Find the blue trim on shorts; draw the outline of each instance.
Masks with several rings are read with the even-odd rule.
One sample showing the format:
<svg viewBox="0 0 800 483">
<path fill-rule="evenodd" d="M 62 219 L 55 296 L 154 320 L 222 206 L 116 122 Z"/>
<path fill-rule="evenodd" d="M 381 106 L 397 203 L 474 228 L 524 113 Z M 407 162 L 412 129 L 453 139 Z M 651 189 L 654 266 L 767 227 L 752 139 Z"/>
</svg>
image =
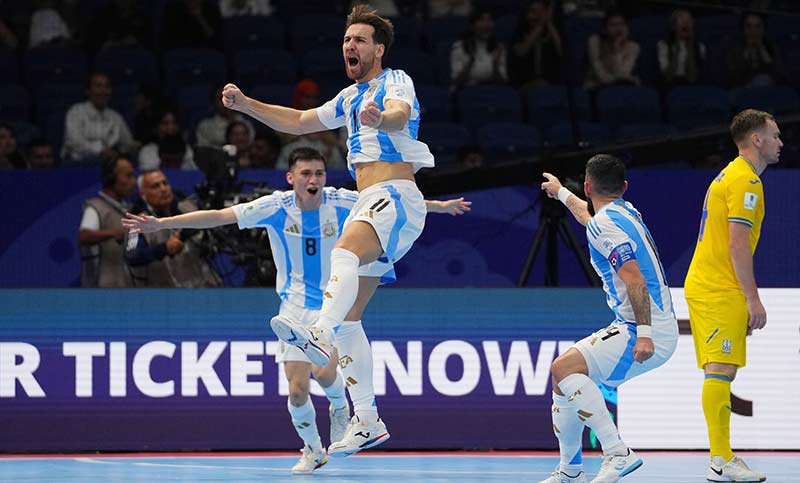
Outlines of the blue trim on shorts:
<svg viewBox="0 0 800 483">
<path fill-rule="evenodd" d="M 401 196 L 394 186 L 390 185 L 384 187 L 394 201 L 396 214 L 396 219 L 389 236 L 385 253 L 389 263 L 393 263 L 394 256 L 399 242 L 400 232 L 407 222 L 407 215 L 402 203 Z"/>
<path fill-rule="evenodd" d="M 635 330 L 632 330 L 630 325 L 627 324 L 621 327 L 623 327 L 628 330 L 629 338 L 627 345 L 623 353 L 616 366 L 608 378 L 608 381 L 624 380 L 634 361 L 633 348 L 636 345 L 637 337 Z"/>
</svg>

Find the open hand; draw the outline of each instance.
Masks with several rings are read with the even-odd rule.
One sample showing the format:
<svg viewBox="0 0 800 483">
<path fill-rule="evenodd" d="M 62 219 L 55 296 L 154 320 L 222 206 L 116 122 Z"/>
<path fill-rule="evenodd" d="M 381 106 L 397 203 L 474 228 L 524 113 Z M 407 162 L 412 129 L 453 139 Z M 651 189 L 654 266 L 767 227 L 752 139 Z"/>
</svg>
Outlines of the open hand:
<svg viewBox="0 0 800 483">
<path fill-rule="evenodd" d="M 446 213 L 453 216 L 462 215 L 467 212 L 471 210 L 472 201 L 465 201 L 463 197 L 460 198 L 443 201 L 442 200 L 441 205 L 442 213 Z"/>
<path fill-rule="evenodd" d="M 151 233 L 160 230 L 161 228 L 159 219 L 148 215 L 135 215 L 130 213 L 126 213 L 126 216 L 121 219 L 121 222 L 124 228 L 128 230 L 130 234 L 143 233 Z"/>
</svg>

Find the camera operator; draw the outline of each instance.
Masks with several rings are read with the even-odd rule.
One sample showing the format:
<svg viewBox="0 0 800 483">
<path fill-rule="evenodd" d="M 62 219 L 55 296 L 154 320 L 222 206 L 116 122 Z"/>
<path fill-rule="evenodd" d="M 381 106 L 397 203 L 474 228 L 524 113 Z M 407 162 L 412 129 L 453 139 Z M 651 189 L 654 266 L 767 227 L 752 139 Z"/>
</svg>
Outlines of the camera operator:
<svg viewBox="0 0 800 483">
<path fill-rule="evenodd" d="M 221 279 L 202 255 L 198 242 L 203 233 L 197 230 L 166 230 L 147 234 L 129 234 L 126 246 L 126 259 L 131 268 L 136 287 L 222 287 Z M 154 216 L 158 218 L 172 216 L 197 210 L 197 206 L 188 198 L 176 196 L 164 173 L 158 170 L 143 172 L 137 180 L 141 199 L 132 211 L 136 213 Z"/>
</svg>

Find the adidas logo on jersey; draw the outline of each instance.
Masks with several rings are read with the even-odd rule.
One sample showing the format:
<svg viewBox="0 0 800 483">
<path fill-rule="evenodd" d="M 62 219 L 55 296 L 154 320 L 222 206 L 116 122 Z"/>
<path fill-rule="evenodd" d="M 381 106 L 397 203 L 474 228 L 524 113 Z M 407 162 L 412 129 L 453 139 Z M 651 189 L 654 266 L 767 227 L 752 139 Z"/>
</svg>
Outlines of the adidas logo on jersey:
<svg viewBox="0 0 800 483">
<path fill-rule="evenodd" d="M 299 234 L 300 233 L 300 229 L 298 225 L 296 224 L 295 224 L 288 227 L 286 227 L 284 231 L 287 232 Z"/>
</svg>

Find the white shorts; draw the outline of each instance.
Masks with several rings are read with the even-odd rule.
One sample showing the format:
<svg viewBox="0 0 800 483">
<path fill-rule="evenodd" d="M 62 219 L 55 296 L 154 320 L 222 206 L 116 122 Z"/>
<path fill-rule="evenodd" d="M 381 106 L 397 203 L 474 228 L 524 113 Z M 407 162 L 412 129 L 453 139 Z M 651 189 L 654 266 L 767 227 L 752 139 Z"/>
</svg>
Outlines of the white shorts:
<svg viewBox="0 0 800 483">
<path fill-rule="evenodd" d="M 410 249 L 423 230 L 427 212 L 424 198 L 415 183 L 409 180 L 391 180 L 373 185 L 359 193 L 359 197 L 344 224 L 344 229 L 354 221 L 363 221 L 369 223 L 377 233 L 384 252 L 375 262 L 359 267 L 359 276 L 381 277 L 381 283 L 390 283 L 396 280 L 393 264 L 402 258 Z"/>
<path fill-rule="evenodd" d="M 677 323 L 670 325 L 653 326 L 653 339 L 655 351 L 652 357 L 642 363 L 633 360 L 633 349 L 637 339 L 635 326 L 623 323 L 614 322 L 610 325 L 577 342 L 574 347 L 585 357 L 589 371 L 588 377 L 596 382 L 605 384 L 612 387 L 618 386 L 624 382 L 660 366 L 666 362 L 672 355 L 677 347 L 678 337 Z"/>
<path fill-rule="evenodd" d="M 301 307 L 284 300 L 280 305 L 279 315 L 284 316 L 295 322 L 306 326 L 310 325 L 318 319 L 319 315 L 319 310 L 309 309 Z M 305 362 L 310 363 L 310 361 L 302 350 L 292 345 L 279 340 L 279 348 L 275 358 L 277 363 L 293 361 Z"/>
</svg>

